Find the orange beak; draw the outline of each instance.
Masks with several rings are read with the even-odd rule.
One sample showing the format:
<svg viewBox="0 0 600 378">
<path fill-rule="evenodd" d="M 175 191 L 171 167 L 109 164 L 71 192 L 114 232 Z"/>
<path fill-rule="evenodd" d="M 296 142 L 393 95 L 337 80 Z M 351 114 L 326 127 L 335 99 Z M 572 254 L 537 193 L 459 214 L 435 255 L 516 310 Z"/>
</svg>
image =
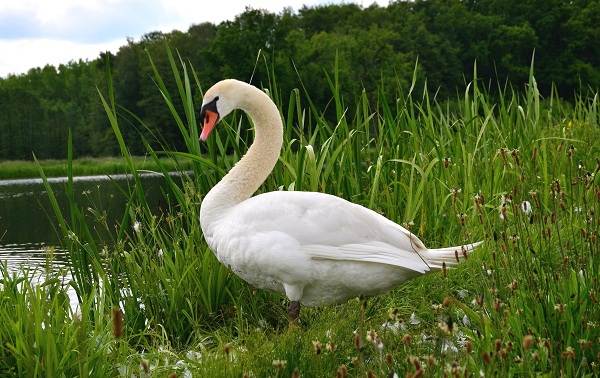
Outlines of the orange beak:
<svg viewBox="0 0 600 378">
<path fill-rule="evenodd" d="M 201 141 L 206 141 L 208 137 L 217 123 L 219 119 L 219 113 L 215 112 L 208 110 L 207 109 L 204 113 L 204 122 L 200 138 Z"/>
</svg>

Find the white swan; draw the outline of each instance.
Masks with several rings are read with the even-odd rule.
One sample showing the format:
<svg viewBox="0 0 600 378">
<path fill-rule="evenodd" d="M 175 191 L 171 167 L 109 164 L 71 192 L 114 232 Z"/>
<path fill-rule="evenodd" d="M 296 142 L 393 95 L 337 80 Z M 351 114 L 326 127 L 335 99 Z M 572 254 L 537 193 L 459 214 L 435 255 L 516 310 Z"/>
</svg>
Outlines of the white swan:
<svg viewBox="0 0 600 378">
<path fill-rule="evenodd" d="M 268 95 L 253 86 L 237 80 L 224 80 L 216 84 L 205 93 L 201 113 L 204 123 L 200 139 L 205 141 L 219 120 L 235 109 L 241 109 L 247 113 L 254 123 L 255 139 L 247 153 L 205 197 L 201 203 L 200 220 L 205 239 L 219 260 L 244 280 L 255 286 L 284 293 L 290 300 L 288 312 L 292 321 L 298 318 L 301 304 L 309 306 L 338 303 L 353 297 L 379 294 L 389 290 L 406 280 L 446 266 L 456 265 L 458 258 L 474 249 L 479 243 L 456 247 L 429 250 L 414 234 L 372 210 L 335 196 L 316 192 L 282 191 L 270 192 L 251 197 L 268 176 L 277 162 L 282 144 L 282 121 L 279 111 Z"/>
</svg>

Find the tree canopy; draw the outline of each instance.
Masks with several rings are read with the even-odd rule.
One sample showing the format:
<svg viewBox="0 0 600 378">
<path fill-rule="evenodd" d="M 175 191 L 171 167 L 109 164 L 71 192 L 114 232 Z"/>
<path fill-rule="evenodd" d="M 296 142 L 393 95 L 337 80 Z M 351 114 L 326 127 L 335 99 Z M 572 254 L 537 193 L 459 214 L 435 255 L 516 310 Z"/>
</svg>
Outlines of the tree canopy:
<svg viewBox="0 0 600 378">
<path fill-rule="evenodd" d="M 33 151 L 38 158 L 64 158 L 68 128 L 73 130 L 75 153 L 79 156 L 113 155 L 117 152 L 96 88 L 107 90 L 107 72 L 111 71 L 117 103 L 143 120 L 149 130 L 138 130 L 136 121 L 124 122 L 123 131 L 133 153 L 144 153 L 140 136 L 156 132 L 175 148 L 182 148 L 177 131 L 164 107 L 161 95 L 151 78 L 152 72 L 148 54 L 164 77 L 171 77 L 165 44 L 177 51 L 183 60 L 193 64 L 203 87 L 229 77 L 264 85 L 273 73 L 283 95 L 299 85 L 300 79 L 314 102 L 325 105 L 330 98 L 326 75 L 336 63 L 344 94 L 349 98 L 365 89 L 368 95 L 385 87 L 386 80 L 409 87 L 417 58 L 421 78 L 443 95 L 451 96 L 458 87 L 463 87 L 476 61 L 479 79 L 495 82 L 520 84 L 527 81 L 532 56 L 535 49 L 535 71 L 542 93 L 547 93 L 553 83 L 563 97 L 571 98 L 578 89 L 600 88 L 600 0 L 418 0 L 414 1 L 396 1 L 385 7 L 374 5 L 365 8 L 352 4 L 304 7 L 296 12 L 286 10 L 278 14 L 249 8 L 233 20 L 217 25 L 206 23 L 191 26 L 187 32 L 150 32 L 137 41 L 131 40 L 115 54 L 102 53 L 97 59 L 31 69 L 26 74 L 9 76 L 0 80 L 0 159 L 30 159 Z"/>
</svg>

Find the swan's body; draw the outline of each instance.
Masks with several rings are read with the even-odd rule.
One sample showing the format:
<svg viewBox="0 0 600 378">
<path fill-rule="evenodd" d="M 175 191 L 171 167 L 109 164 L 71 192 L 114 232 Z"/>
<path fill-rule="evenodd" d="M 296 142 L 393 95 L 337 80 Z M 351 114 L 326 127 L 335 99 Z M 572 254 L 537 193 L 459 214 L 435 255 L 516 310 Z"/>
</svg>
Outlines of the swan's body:
<svg viewBox="0 0 600 378">
<path fill-rule="evenodd" d="M 205 239 L 220 261 L 253 286 L 283 292 L 291 301 L 310 306 L 343 302 L 352 297 L 382 293 L 413 277 L 457 263 L 457 257 L 471 251 L 477 244 L 441 249 L 427 249 L 421 241 L 407 230 L 374 211 L 332 195 L 314 192 L 271 192 L 251 197 L 270 173 L 278 158 L 282 143 L 282 122 L 277 108 L 265 93 L 248 84 L 233 80 L 224 80 L 206 92 L 202 113 L 206 117 L 201 139 L 205 139 L 219 119 L 235 108 L 240 108 L 247 112 L 254 122 L 256 137 L 248 152 L 236 165 L 207 195 L 202 203 L 200 218 Z"/>
</svg>

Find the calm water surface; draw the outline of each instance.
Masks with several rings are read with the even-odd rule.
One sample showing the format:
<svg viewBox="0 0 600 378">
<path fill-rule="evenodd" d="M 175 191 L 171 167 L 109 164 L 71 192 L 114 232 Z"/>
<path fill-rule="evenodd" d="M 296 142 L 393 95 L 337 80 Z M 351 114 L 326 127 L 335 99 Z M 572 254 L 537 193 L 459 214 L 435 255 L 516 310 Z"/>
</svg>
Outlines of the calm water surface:
<svg viewBox="0 0 600 378">
<path fill-rule="evenodd" d="M 41 280 L 48 269 L 65 272 L 65 280 L 69 280 L 68 271 L 68 254 L 59 247 L 58 226 L 49 203 L 48 196 L 40 179 L 19 179 L 17 180 L 0 180 L 0 261 L 6 263 L 10 271 L 17 272 L 22 269 L 34 270 L 34 276 Z M 126 199 L 122 191 L 126 191 L 132 177 L 125 175 L 98 176 L 74 177 L 74 189 L 77 201 L 83 208 L 88 209 L 88 215 L 92 221 L 92 211 L 104 214 L 109 224 L 116 224 L 121 218 L 125 209 Z M 166 182 L 161 175 L 146 173 L 141 175 L 148 203 L 157 209 L 163 205 L 161 187 Z M 66 177 L 49 179 L 63 213 L 66 214 L 67 204 L 65 192 Z M 48 264 L 47 258 L 50 253 L 52 263 Z"/>
</svg>

